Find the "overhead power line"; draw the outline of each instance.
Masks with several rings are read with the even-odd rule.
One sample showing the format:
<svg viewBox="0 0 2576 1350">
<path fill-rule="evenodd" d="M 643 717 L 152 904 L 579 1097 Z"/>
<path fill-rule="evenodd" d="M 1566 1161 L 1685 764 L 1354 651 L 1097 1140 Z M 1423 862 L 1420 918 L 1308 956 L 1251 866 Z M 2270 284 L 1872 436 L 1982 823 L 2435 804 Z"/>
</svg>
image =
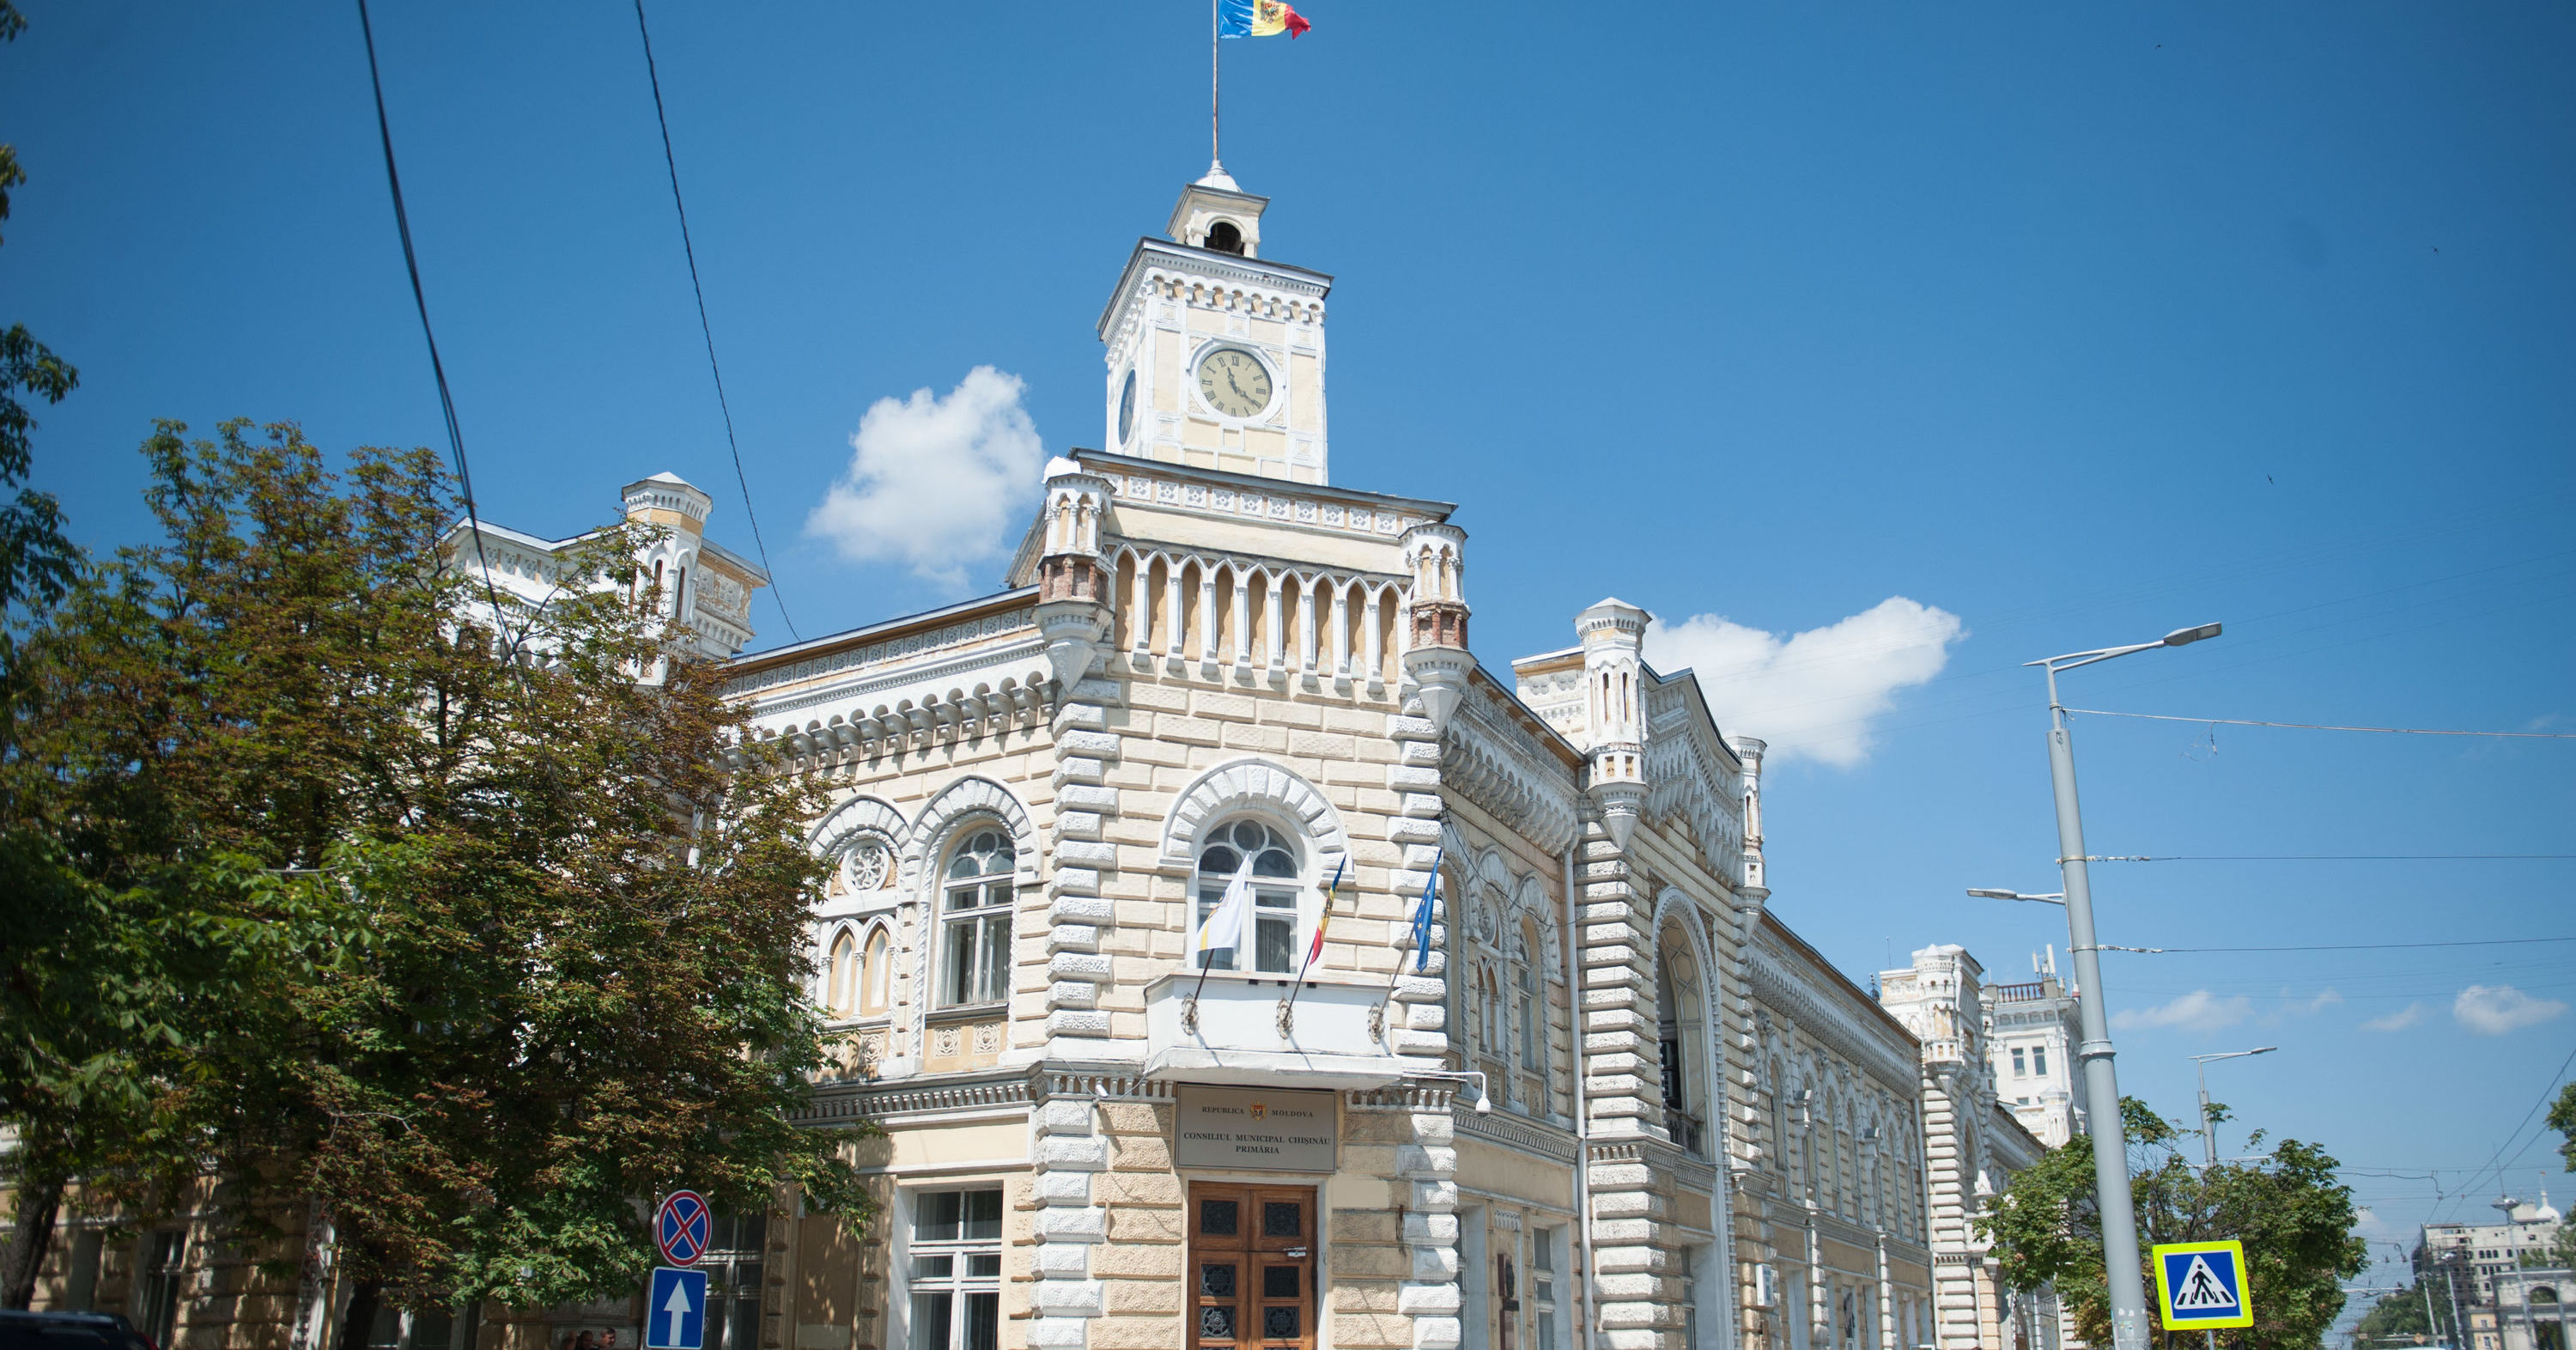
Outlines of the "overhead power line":
<svg viewBox="0 0 2576 1350">
<path fill-rule="evenodd" d="M 2179 722 L 2200 725 L 2227 725 L 2390 734 L 2543 739 L 2576 739 L 2576 733 L 2457 730 L 2309 724 L 2243 719 L 2193 717 L 2114 711 L 2067 708 L 2063 710 L 2071 714 Z"/>
<path fill-rule="evenodd" d="M 643 0 L 634 1 L 656 112 L 688 266 L 719 406 L 747 517 L 764 570 L 769 571 L 771 595 L 793 639 L 802 640 L 785 607 L 779 579 L 768 558 L 748 486 L 722 382 L 687 220 L 646 20 Z"/>
<path fill-rule="evenodd" d="M 403 253 L 433 371 L 459 486 L 484 586 L 506 652 L 514 649 L 507 619 L 484 550 L 483 539 L 459 420 L 435 341 L 397 169 L 366 0 L 357 0 L 380 134 L 383 158 Z"/>
<path fill-rule="evenodd" d="M 2495 860 L 2576 860 L 2576 854 L 2420 854 L 2416 855 L 2095 855 L 2084 860 L 2090 862 L 2220 861 L 2436 861 Z"/>
<path fill-rule="evenodd" d="M 2173 953 L 2258 953 L 2410 949 L 2576 942 L 2576 936 L 2478 940 L 2463 940 L 2396 943 L 2174 948 L 2157 949 Z"/>
</svg>

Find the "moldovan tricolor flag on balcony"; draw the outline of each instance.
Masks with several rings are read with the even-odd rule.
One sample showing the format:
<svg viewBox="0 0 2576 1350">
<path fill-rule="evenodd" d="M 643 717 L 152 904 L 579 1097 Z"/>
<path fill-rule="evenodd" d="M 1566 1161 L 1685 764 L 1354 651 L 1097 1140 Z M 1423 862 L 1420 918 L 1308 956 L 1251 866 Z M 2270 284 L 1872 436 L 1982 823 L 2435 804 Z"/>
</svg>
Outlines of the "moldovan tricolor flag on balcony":
<svg viewBox="0 0 2576 1350">
<path fill-rule="evenodd" d="M 1238 38 L 1274 36 L 1284 32 L 1294 38 L 1309 30 L 1311 24 L 1284 0 L 1218 0 L 1220 38 Z"/>
</svg>

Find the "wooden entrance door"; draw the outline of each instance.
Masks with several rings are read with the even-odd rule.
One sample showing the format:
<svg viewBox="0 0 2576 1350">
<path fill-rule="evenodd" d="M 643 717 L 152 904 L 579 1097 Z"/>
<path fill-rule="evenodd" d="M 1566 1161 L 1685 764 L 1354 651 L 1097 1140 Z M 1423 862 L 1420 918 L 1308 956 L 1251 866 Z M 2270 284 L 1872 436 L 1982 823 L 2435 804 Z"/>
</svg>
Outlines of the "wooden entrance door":
<svg viewBox="0 0 2576 1350">
<path fill-rule="evenodd" d="M 1314 1285 L 1319 1228 L 1315 1188 L 1192 1183 L 1189 1193 L 1191 1303 L 1187 1345 L 1192 1350 L 1313 1350 L 1319 1301 Z"/>
</svg>

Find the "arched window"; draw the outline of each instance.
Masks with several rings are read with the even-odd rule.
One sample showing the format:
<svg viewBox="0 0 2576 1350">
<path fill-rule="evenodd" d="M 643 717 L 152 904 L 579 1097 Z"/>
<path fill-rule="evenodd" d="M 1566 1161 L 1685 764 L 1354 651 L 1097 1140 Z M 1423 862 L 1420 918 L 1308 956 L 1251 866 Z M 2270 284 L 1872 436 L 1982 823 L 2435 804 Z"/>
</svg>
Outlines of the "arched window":
<svg viewBox="0 0 2576 1350">
<path fill-rule="evenodd" d="M 1211 227 L 1206 236 L 1206 247 L 1212 251 L 1241 255 L 1245 249 L 1241 231 L 1233 222 L 1220 220 Z"/>
<path fill-rule="evenodd" d="M 1657 1032 L 1662 1071 L 1662 1094 L 1668 1127 L 1674 1142 L 1695 1153 L 1701 1150 L 1700 1134 L 1707 1120 L 1703 1102 L 1707 1086 L 1697 1081 L 1698 1056 L 1705 1055 L 1705 1017 L 1695 960 L 1689 955 L 1686 937 L 1678 926 L 1667 926 L 1658 933 L 1656 973 Z"/>
<path fill-rule="evenodd" d="M 828 1011 L 837 1016 L 846 1016 L 852 1008 L 855 994 L 854 971 L 857 947 L 850 933 L 844 928 L 833 941 L 828 962 L 825 1005 Z"/>
<path fill-rule="evenodd" d="M 1516 964 L 1518 1030 L 1521 1067 L 1525 1073 L 1544 1074 L 1546 1070 L 1544 1006 L 1540 997 L 1540 978 L 1538 968 L 1539 939 L 1535 921 L 1523 918 Z"/>
<path fill-rule="evenodd" d="M 1252 906 L 1244 937 L 1252 949 L 1249 970 L 1292 975 L 1301 952 L 1297 943 L 1302 868 L 1294 842 L 1258 819 L 1239 819 L 1210 831 L 1198 860 L 1194 932 L 1216 909 L 1239 875 L 1250 889 Z M 1229 970 L 1248 968 L 1239 949 L 1217 949 L 1196 952 L 1198 966 Z"/>
<path fill-rule="evenodd" d="M 974 832 L 953 854 L 946 869 L 942 900 L 941 939 L 944 945 L 942 1004 L 950 1006 L 997 1002 L 1007 997 L 1015 850 L 1007 835 L 995 828 Z"/>
<path fill-rule="evenodd" d="M 1509 1052 L 1505 1034 L 1505 1009 L 1499 980 L 1490 962 L 1479 962 L 1476 979 L 1479 1027 L 1479 1051 L 1498 1060 L 1506 1058 Z"/>
<path fill-rule="evenodd" d="M 2534 1304 L 2558 1304 L 2561 1300 L 2556 1288 L 2548 1285 L 2538 1285 L 2531 1288 L 2527 1299 Z"/>
<path fill-rule="evenodd" d="M 859 1010 L 864 1016 L 887 1012 L 891 962 L 890 939 L 881 926 L 871 933 L 864 948 L 859 1004 Z"/>
</svg>

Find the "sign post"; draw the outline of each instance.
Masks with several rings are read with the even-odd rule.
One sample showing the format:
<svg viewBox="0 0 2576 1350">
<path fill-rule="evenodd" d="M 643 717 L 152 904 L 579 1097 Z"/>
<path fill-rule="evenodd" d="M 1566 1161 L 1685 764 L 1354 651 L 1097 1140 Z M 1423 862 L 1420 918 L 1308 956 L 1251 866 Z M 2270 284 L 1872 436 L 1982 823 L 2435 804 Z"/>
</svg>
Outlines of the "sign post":
<svg viewBox="0 0 2576 1350">
<path fill-rule="evenodd" d="M 2169 1331 L 2204 1329 L 2211 1350 L 2215 1350 L 2215 1329 L 2253 1326 L 2249 1278 L 2241 1243 L 2235 1240 L 2155 1245 L 2151 1253 L 2163 1324 Z"/>
</svg>

